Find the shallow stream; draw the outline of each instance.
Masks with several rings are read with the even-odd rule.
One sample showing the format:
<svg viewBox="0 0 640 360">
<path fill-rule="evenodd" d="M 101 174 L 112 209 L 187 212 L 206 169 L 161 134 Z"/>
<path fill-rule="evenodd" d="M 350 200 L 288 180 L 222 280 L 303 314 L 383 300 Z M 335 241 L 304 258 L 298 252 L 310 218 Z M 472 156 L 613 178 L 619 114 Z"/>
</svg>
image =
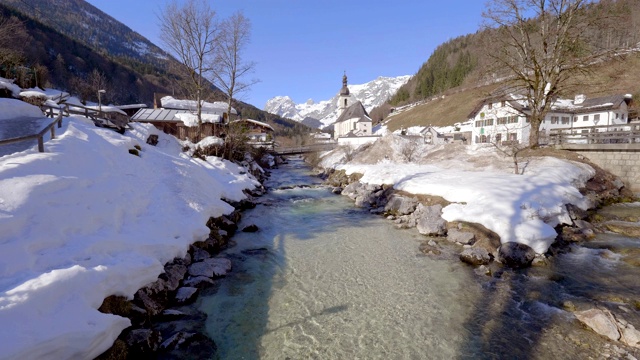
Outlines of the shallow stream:
<svg viewBox="0 0 640 360">
<path fill-rule="evenodd" d="M 626 356 L 625 350 L 616 350 L 617 345 L 582 327 L 566 308 L 571 304 L 577 307 L 597 301 L 628 311 L 628 321 L 640 325 L 636 300 L 640 301 L 640 268 L 622 261 L 623 255 L 610 251 L 606 244 L 613 242 L 622 247 L 639 247 L 639 240 L 605 236 L 585 247 L 576 247 L 553 258 L 550 266 L 519 271 L 497 269 L 492 276 L 476 275 L 473 268 L 457 260 L 459 249 L 447 244 L 442 255 L 436 257 L 419 254 L 418 245 L 426 239 L 414 230 L 397 230 L 390 221 L 357 208 L 347 197 L 334 195 L 311 175 L 303 161 L 293 160 L 274 172 L 267 185 L 270 191 L 256 208 L 245 213 L 240 227 L 255 223 L 260 228 L 257 233 L 238 232 L 233 239 L 236 244 L 221 254 L 232 260 L 234 269 L 212 294 L 202 296 L 194 306 L 208 314 L 206 328 L 209 336 L 217 343 L 219 359 L 468 359 L 491 358 L 548 359 L 579 359 Z"/>
</svg>

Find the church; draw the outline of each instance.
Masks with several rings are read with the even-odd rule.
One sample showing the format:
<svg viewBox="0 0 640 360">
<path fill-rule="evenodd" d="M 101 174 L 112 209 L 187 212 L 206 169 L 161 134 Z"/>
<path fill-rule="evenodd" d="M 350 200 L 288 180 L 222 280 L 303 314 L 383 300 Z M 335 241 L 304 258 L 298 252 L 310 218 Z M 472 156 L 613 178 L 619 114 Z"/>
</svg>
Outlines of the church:
<svg viewBox="0 0 640 360">
<path fill-rule="evenodd" d="M 338 108 L 341 114 L 334 124 L 334 139 L 338 140 L 340 138 L 352 137 L 371 136 L 372 135 L 372 120 L 364 107 L 360 101 L 352 102 L 347 84 L 347 78 L 346 73 L 343 76 L 343 85 L 339 93 Z"/>
</svg>

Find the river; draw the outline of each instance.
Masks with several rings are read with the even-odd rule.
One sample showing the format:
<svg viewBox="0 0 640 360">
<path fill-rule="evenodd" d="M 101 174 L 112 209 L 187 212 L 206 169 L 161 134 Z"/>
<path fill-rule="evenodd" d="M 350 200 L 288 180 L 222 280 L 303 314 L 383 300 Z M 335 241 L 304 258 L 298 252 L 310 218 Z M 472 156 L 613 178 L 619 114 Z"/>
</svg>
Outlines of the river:
<svg viewBox="0 0 640 360">
<path fill-rule="evenodd" d="M 569 359 L 597 358 L 607 352 L 615 354 L 611 343 L 580 325 L 569 311 L 563 310 L 567 303 L 581 304 L 601 297 L 600 301 L 620 301 L 635 297 L 638 301 L 640 271 L 601 246 L 578 247 L 553 259 L 549 267 L 499 271 L 490 276 L 476 274 L 472 268 L 456 259 L 458 251 L 452 246 L 440 256 L 425 256 L 418 251 L 419 244 L 426 239 L 413 229 L 399 230 L 389 221 L 358 208 L 346 197 L 334 195 L 309 173 L 307 166 L 301 160 L 293 160 L 275 171 L 266 185 L 271 189 L 256 208 L 245 213 L 240 227 L 255 223 L 260 228 L 257 233 L 238 232 L 233 239 L 234 245 L 221 254 L 233 261 L 234 269 L 212 294 L 201 296 L 195 306 L 208 315 L 206 327 L 209 336 L 217 343 L 219 359 L 462 359 L 495 358 L 544 359 L 558 358 Z"/>
</svg>

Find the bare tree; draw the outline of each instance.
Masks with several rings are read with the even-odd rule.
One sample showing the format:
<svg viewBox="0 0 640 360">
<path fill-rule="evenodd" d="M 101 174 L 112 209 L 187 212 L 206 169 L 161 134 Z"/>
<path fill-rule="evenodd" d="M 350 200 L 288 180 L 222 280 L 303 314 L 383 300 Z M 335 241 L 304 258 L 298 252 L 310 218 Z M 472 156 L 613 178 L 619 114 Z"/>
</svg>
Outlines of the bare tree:
<svg viewBox="0 0 640 360">
<path fill-rule="evenodd" d="M 205 79 L 209 76 L 215 53 L 215 44 L 219 29 L 216 19 L 216 14 L 204 0 L 187 0 L 181 5 L 174 0 L 159 14 L 161 39 L 168 49 L 180 62 L 181 73 L 185 75 L 187 79 L 186 85 L 190 96 L 195 100 L 198 123 L 202 124 L 202 105 L 205 99 L 208 84 Z"/>
<path fill-rule="evenodd" d="M 502 133 L 497 131 L 492 138 L 490 142 L 500 153 L 512 159 L 514 166 L 514 173 L 518 175 L 524 174 L 524 167 L 521 172 L 519 166 L 520 160 L 519 156 L 521 152 L 529 147 L 523 144 L 523 143 L 516 140 L 511 140 L 510 134 L 516 134 L 519 129 L 517 128 L 511 128 L 507 126 L 504 126 L 504 133 L 506 136 L 506 140 L 502 138 Z"/>
<path fill-rule="evenodd" d="M 589 46 L 586 29 L 589 25 L 585 11 L 593 0 L 490 0 L 483 15 L 486 21 L 486 26 L 496 35 L 490 38 L 493 46 L 485 47 L 487 53 L 497 68 L 507 69 L 510 81 L 516 91 L 521 92 L 528 103 L 528 116 L 531 126 L 529 140 L 529 147 L 538 147 L 539 129 L 555 98 L 571 85 L 570 80 L 572 76 L 585 71 L 587 66 L 611 52 L 611 50 L 598 50 Z"/>
<path fill-rule="evenodd" d="M 220 35 L 217 42 L 217 50 L 212 67 L 212 82 L 226 94 L 228 101 L 227 114 L 231 114 L 232 103 L 233 97 L 247 90 L 259 81 L 254 79 L 246 81 L 242 81 L 244 77 L 253 72 L 255 66 L 255 62 L 247 62 L 243 57 L 243 52 L 250 41 L 251 29 L 251 24 L 249 19 L 244 16 L 241 12 L 237 12 L 227 19 L 222 22 L 220 28 Z"/>
</svg>

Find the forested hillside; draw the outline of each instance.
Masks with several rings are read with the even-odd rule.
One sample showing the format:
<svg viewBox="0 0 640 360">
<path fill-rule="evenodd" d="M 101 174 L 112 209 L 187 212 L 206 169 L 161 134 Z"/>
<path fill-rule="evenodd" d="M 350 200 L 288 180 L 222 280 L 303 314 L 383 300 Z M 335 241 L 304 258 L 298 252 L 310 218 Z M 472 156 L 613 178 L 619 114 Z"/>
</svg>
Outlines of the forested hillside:
<svg viewBox="0 0 640 360">
<path fill-rule="evenodd" d="M 104 37 L 96 36 L 91 44 L 83 41 L 88 37 L 75 38 L 73 34 L 81 34 L 75 26 L 66 27 L 66 23 L 79 18 L 99 21 L 90 15 L 80 16 L 73 11 L 85 11 L 83 7 L 69 8 L 65 2 L 65 17 L 49 21 L 51 27 L 5 4 L 6 0 L 0 0 L 0 30 L 8 24 L 18 25 L 6 38 L 0 37 L 0 76 L 15 79 L 17 84 L 24 88 L 37 86 L 57 88 L 71 93 L 84 100 L 97 102 L 97 89 L 107 90 L 101 97 L 102 101 L 118 104 L 143 103 L 152 106 L 154 92 L 181 96 L 181 88 L 176 85 L 176 75 L 170 72 L 167 63 L 175 60 L 167 56 L 156 56 L 161 50 L 120 23 L 110 18 L 105 22 L 87 24 L 81 28 L 89 29 L 99 25 L 104 31 L 113 31 L 106 45 L 100 44 Z M 279 135 L 290 136 L 309 133 L 310 129 L 297 123 L 265 112 L 249 104 L 234 101 L 234 106 L 243 116 L 271 123 Z M 154 50 L 145 54 L 124 45 L 132 39 L 139 44 L 151 44 L 146 48 Z M 211 100 L 224 100 L 224 96 L 212 86 Z M 29 12 L 35 17 L 44 19 L 46 14 L 40 10 Z M 28 3 L 48 4 L 46 1 Z M 58 28 L 67 28 L 64 34 Z M 87 30 L 88 34 L 101 32 Z M 56 0 L 49 5 L 55 8 Z M 58 13 L 52 9 L 52 15 Z"/>
<path fill-rule="evenodd" d="M 401 88 L 389 102 L 378 109 L 373 110 L 378 119 L 385 117 L 395 108 L 408 104 L 422 103 L 395 117 L 393 122 L 389 124 L 391 129 L 416 125 L 447 125 L 463 121 L 476 102 L 497 88 L 506 73 L 492 67 L 486 54 L 486 50 L 494 39 L 495 33 L 490 29 L 482 29 L 475 33 L 458 37 L 448 41 L 437 47 L 408 83 Z M 640 0 L 603 0 L 587 6 L 586 13 L 590 23 L 582 29 L 591 41 L 588 45 L 590 49 L 625 49 L 629 51 L 640 48 Z M 619 55 L 619 57 L 608 64 L 596 64 L 581 78 L 572 80 L 576 85 L 573 90 L 593 96 L 619 92 L 632 93 L 636 99 L 640 98 L 640 65 L 636 54 Z M 574 96 L 572 92 L 564 96 Z"/>
</svg>

